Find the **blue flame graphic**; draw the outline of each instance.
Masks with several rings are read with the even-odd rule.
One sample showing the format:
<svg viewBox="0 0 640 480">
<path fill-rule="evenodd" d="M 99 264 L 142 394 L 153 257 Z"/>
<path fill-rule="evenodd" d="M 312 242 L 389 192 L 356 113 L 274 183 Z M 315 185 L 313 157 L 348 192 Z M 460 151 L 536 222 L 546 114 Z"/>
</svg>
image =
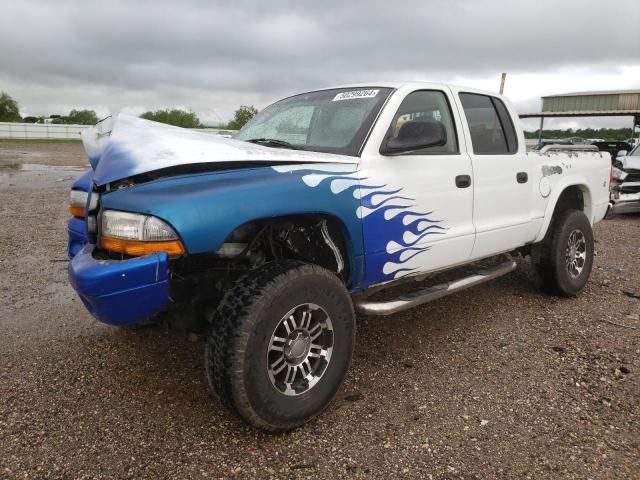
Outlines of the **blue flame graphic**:
<svg viewBox="0 0 640 480">
<path fill-rule="evenodd" d="M 323 189 L 332 195 L 349 196 L 354 200 L 354 221 L 361 221 L 364 235 L 365 267 L 364 283 L 371 285 L 390 281 L 419 270 L 420 264 L 416 258 L 431 248 L 423 243 L 428 236 L 443 234 L 446 229 L 441 220 L 434 219 L 433 212 L 422 212 L 416 209 L 415 199 L 405 193 L 404 189 L 372 181 L 346 166 L 312 167 L 275 167 L 280 172 L 296 170 L 308 187 Z"/>
</svg>

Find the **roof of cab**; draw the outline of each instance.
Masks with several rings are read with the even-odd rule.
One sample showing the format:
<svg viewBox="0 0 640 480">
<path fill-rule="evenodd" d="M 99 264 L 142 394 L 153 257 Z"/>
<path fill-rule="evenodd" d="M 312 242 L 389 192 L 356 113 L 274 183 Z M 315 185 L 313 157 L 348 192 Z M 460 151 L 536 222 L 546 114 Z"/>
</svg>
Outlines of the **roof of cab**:
<svg viewBox="0 0 640 480">
<path fill-rule="evenodd" d="M 377 81 L 375 82 L 358 83 L 337 85 L 311 90 L 303 93 L 315 91 L 350 88 L 370 88 L 374 87 L 400 89 L 400 88 L 425 89 L 435 89 L 450 88 L 464 92 L 479 93 L 499 97 L 503 97 L 498 93 L 475 88 L 451 84 L 433 82 L 419 81 Z"/>
</svg>

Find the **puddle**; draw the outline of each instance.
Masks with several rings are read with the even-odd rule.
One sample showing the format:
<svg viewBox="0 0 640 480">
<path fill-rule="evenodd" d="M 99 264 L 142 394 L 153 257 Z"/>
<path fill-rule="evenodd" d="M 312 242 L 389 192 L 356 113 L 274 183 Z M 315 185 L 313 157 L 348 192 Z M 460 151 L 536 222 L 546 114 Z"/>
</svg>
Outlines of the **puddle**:
<svg viewBox="0 0 640 480">
<path fill-rule="evenodd" d="M 20 188 L 35 189 L 49 188 L 59 186 L 66 187 L 88 169 L 86 167 L 68 166 L 55 166 L 36 164 L 13 162 L 11 163 L 0 163 L 0 189 Z"/>
<path fill-rule="evenodd" d="M 87 167 L 71 166 L 57 166 L 38 164 L 22 163 L 22 171 L 29 172 L 50 172 L 55 171 L 78 172 L 83 172 L 87 170 Z"/>
<path fill-rule="evenodd" d="M 8 173 L 15 172 L 21 170 L 23 164 L 19 163 L 0 163 L 0 172 L 10 172 Z"/>
</svg>

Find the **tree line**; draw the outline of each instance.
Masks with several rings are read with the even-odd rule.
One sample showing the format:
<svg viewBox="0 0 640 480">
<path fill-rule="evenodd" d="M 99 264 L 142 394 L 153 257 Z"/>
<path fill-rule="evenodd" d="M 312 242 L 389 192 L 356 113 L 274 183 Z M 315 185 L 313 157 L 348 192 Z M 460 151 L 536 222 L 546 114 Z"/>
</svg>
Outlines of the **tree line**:
<svg viewBox="0 0 640 480">
<path fill-rule="evenodd" d="M 46 123 L 46 122 L 57 124 L 95 125 L 99 120 L 95 111 L 86 109 L 73 109 L 66 115 L 52 115 L 45 117 L 28 116 L 24 117 L 20 115 L 18 102 L 4 92 L 0 92 L 0 122 Z M 178 109 L 160 109 L 153 111 L 148 111 L 140 115 L 141 118 L 185 128 L 205 128 L 195 112 Z M 259 112 L 255 107 L 242 105 L 235 111 L 233 119 L 227 124 L 220 127 L 225 129 L 238 130 Z"/>
<path fill-rule="evenodd" d="M 632 133 L 631 128 L 602 128 L 598 129 L 587 128 L 583 129 L 543 129 L 543 138 L 548 139 L 577 138 L 589 139 L 598 138 L 609 140 L 624 140 L 630 138 Z M 153 111 L 148 111 L 140 115 L 141 118 L 185 128 L 205 128 L 195 112 L 178 109 L 161 109 Z M 37 117 L 31 116 L 21 117 L 18 103 L 5 92 L 0 92 L 0 122 L 12 122 L 45 123 L 45 117 Z M 86 110 L 73 109 L 66 115 L 51 115 L 48 119 L 50 123 L 69 124 L 92 125 L 98 122 L 98 116 L 94 110 Z M 254 106 L 241 105 L 234 113 L 234 118 L 228 123 L 219 127 L 221 128 L 235 130 L 239 129 L 259 112 Z M 524 132 L 526 139 L 539 139 L 539 130 Z"/>
</svg>

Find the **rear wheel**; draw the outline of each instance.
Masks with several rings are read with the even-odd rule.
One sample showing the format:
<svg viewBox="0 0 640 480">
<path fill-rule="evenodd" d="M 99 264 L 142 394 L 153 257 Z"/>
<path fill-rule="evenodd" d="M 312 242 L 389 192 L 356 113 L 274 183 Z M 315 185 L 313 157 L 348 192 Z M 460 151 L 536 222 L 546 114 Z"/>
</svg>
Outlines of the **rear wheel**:
<svg viewBox="0 0 640 480">
<path fill-rule="evenodd" d="M 583 289 L 589 278 L 592 269 L 594 245 L 593 234 L 589 220 L 582 211 L 571 209 L 560 213 L 553 222 L 544 240 L 532 247 L 532 262 L 542 281 L 543 290 L 562 296 L 575 296 Z"/>
<path fill-rule="evenodd" d="M 294 428 L 316 416 L 326 408 L 336 394 L 349 366 L 353 350 L 355 333 L 355 319 L 350 297 L 341 281 L 332 273 L 318 266 L 294 261 L 281 261 L 267 264 L 242 276 L 226 294 L 212 318 L 205 351 L 207 377 L 214 394 L 252 425 L 268 431 L 282 431 Z"/>
</svg>

